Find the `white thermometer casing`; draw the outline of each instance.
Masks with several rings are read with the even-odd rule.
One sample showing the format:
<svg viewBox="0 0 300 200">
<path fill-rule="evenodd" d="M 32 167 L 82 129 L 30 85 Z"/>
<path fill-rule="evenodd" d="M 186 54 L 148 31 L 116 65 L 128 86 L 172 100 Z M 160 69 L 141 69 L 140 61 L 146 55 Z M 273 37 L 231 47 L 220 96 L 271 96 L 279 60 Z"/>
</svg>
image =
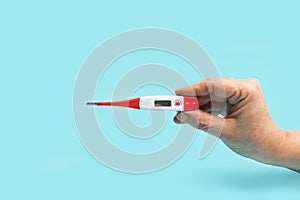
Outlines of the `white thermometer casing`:
<svg viewBox="0 0 300 200">
<path fill-rule="evenodd" d="M 185 111 L 194 110 L 199 108 L 199 103 L 197 98 L 195 97 L 172 96 L 143 96 L 145 97 L 140 97 L 140 101 L 139 103 L 140 109 L 153 110 L 162 110 L 181 111 Z"/>
</svg>

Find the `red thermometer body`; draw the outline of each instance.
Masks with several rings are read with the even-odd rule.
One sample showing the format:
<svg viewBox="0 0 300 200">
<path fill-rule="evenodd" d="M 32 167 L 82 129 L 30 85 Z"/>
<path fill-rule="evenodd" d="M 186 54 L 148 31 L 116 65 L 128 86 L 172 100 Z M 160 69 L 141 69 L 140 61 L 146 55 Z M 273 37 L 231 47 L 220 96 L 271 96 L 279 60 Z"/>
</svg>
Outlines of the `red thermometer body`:
<svg viewBox="0 0 300 200">
<path fill-rule="evenodd" d="M 108 106 L 118 106 L 132 108 L 136 109 L 155 110 L 161 110 L 182 111 L 189 111 L 199 109 L 199 103 L 197 98 L 195 97 L 172 96 L 144 96 L 146 97 L 141 97 L 128 100 L 117 101 L 113 102 L 99 102 L 87 103 L 87 105 Z"/>
</svg>

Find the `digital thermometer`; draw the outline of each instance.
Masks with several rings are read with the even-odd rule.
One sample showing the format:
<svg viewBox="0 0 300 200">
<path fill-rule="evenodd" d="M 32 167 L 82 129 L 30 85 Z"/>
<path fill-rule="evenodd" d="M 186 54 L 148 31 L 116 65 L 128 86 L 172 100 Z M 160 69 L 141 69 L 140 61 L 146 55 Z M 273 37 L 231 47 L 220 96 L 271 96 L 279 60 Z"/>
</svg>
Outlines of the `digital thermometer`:
<svg viewBox="0 0 300 200">
<path fill-rule="evenodd" d="M 133 98 L 135 99 L 126 100 L 111 102 L 97 102 L 87 103 L 87 105 L 108 106 L 116 106 L 127 107 L 136 109 L 155 110 L 160 110 L 181 111 L 188 111 L 195 110 L 199 108 L 199 103 L 197 98 L 195 97 L 172 96 L 171 96 L 143 96 L 145 97 Z"/>
</svg>

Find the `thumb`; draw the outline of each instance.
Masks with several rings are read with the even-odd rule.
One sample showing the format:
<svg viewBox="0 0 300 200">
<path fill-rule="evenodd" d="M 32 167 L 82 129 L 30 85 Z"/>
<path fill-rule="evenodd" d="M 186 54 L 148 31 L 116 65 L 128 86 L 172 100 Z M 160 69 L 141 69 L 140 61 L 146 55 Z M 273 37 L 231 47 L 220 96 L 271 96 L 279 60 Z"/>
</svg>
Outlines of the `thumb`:
<svg viewBox="0 0 300 200">
<path fill-rule="evenodd" d="M 196 128 L 204 131 L 208 133 L 217 137 L 220 137 L 223 132 L 226 132 L 226 119 L 211 114 L 206 112 L 204 112 L 201 110 L 195 110 L 193 111 L 179 112 L 176 116 L 174 120 L 177 123 L 186 123 Z"/>
</svg>

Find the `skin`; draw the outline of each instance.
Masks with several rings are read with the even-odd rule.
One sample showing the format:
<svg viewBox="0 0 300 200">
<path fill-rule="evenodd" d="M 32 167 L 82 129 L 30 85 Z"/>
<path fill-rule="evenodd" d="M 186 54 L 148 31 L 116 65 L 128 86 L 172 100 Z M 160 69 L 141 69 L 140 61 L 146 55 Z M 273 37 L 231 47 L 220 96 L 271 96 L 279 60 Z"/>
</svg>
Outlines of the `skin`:
<svg viewBox="0 0 300 200">
<path fill-rule="evenodd" d="M 192 111 L 180 112 L 175 116 L 174 121 L 178 124 L 188 124 L 194 127 L 205 131 L 220 138 L 229 148 L 238 154 L 251 159 L 267 164 L 279 166 L 288 168 L 298 172 L 300 171 L 300 131 L 293 131 L 283 130 L 277 127 L 272 118 L 269 112 L 258 80 L 254 79 L 241 80 L 225 78 L 213 78 L 182 88 L 176 90 L 176 94 L 182 96 L 197 96 L 200 104 L 199 110 Z M 225 117 L 219 117 L 221 113 Z"/>
</svg>

